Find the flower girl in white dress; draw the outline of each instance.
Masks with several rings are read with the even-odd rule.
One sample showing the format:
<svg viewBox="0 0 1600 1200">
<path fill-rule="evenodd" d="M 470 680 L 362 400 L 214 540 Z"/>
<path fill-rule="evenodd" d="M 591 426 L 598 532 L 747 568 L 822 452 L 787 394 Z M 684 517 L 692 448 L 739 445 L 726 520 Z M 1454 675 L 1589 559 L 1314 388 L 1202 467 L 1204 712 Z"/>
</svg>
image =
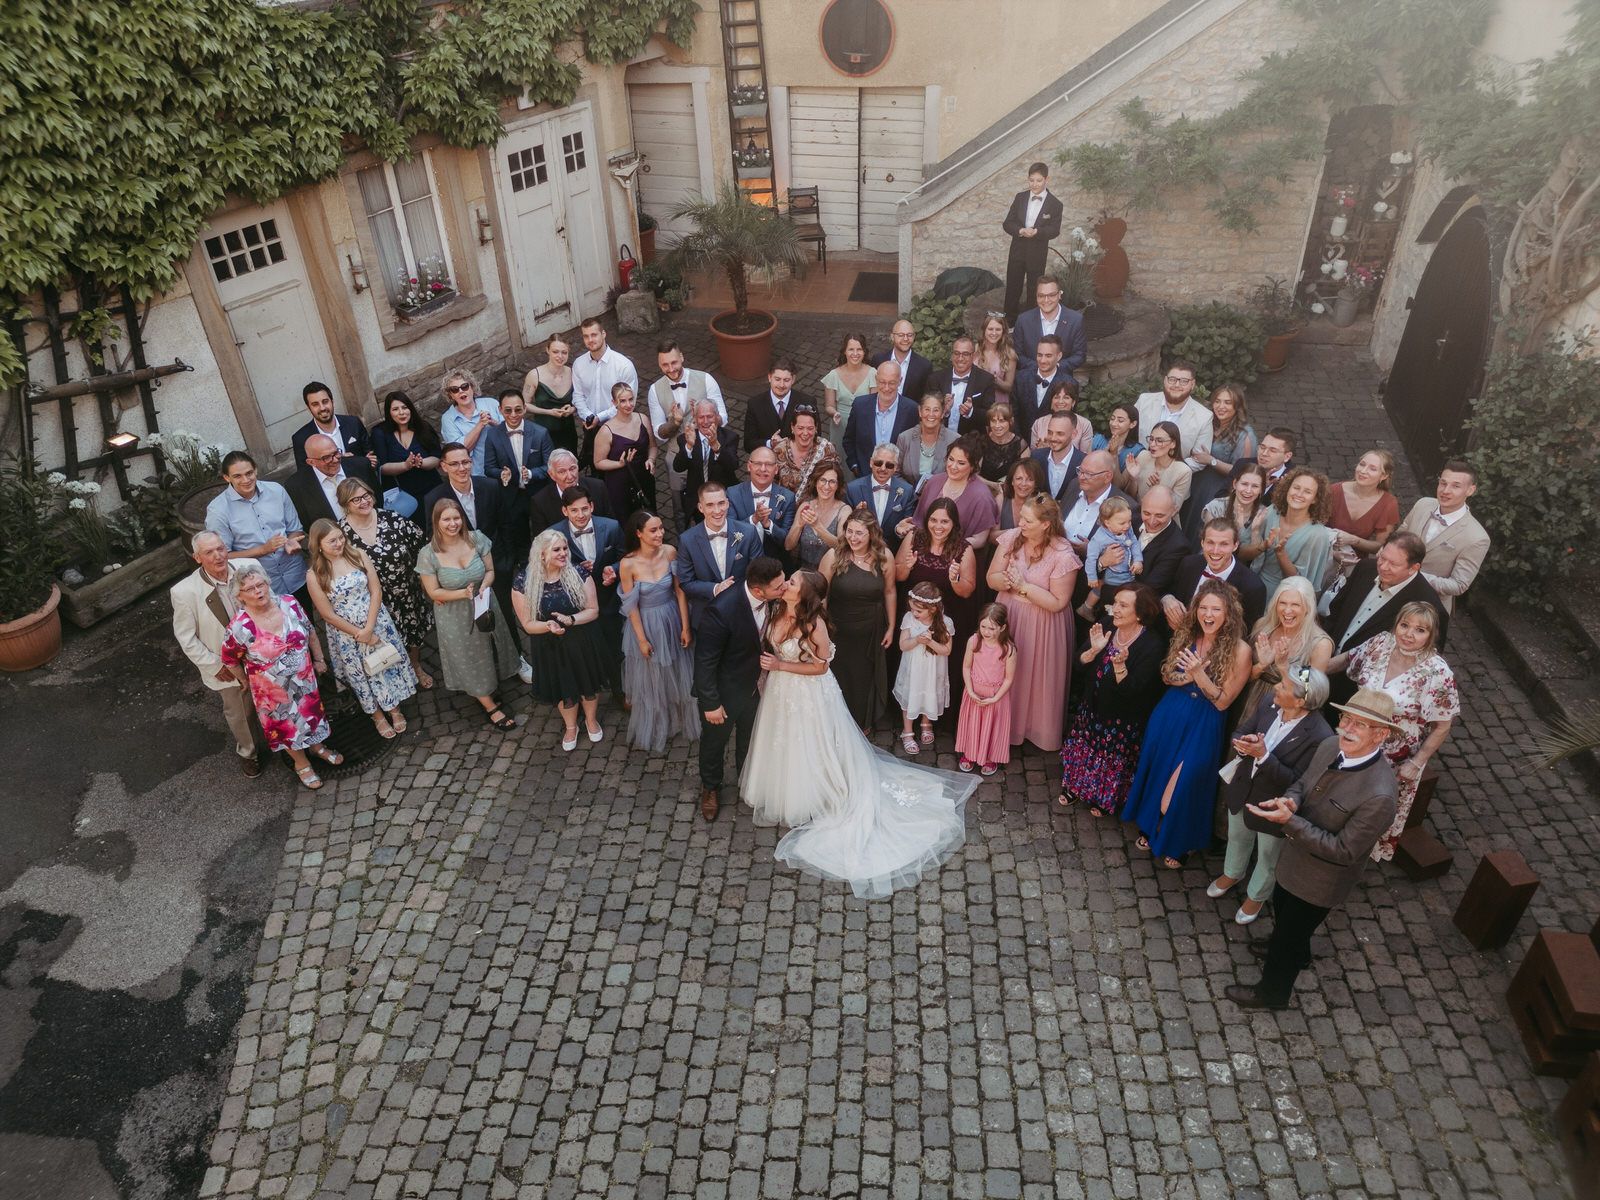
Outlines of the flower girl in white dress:
<svg viewBox="0 0 1600 1200">
<path fill-rule="evenodd" d="M 824 606 L 827 582 L 819 573 L 796 572 L 766 622 L 762 668 L 768 672 L 741 783 L 741 798 L 753 808 L 757 824 L 794 826 L 776 846 L 775 858 L 821 878 L 848 883 L 859 898 L 880 898 L 916 882 L 929 869 L 943 863 L 965 840 L 965 802 L 978 781 L 958 774 L 905 763 L 871 745 L 856 726 L 828 666 L 833 653 Z"/>
</svg>

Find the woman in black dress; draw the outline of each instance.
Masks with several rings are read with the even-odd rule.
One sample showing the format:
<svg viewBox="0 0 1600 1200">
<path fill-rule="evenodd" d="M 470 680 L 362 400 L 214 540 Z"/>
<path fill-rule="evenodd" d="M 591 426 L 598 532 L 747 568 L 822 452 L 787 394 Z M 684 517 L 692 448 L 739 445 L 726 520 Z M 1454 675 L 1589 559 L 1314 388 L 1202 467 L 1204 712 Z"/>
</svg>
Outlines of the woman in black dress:
<svg viewBox="0 0 1600 1200">
<path fill-rule="evenodd" d="M 440 436 L 403 391 L 392 391 L 384 397 L 384 418 L 370 430 L 373 451 L 378 461 L 378 470 L 385 489 L 397 488 L 416 503 L 405 513 L 421 531 L 426 523 L 423 502 L 427 494 L 442 482 L 439 471 L 441 448 Z"/>
<path fill-rule="evenodd" d="M 980 572 L 976 553 L 965 539 L 954 502 L 941 497 L 932 504 L 924 518 L 902 542 L 894 564 L 902 598 L 917 583 L 930 582 L 940 589 L 945 613 L 955 624 L 954 643 L 963 653 L 950 655 L 951 697 L 960 697 L 964 687 L 964 649 L 978 626 Z M 952 727 L 959 721 L 960 701 L 951 704 L 939 721 Z"/>
<path fill-rule="evenodd" d="M 599 605 L 593 580 L 571 562 L 566 534 L 552 528 L 539 535 L 533 542 L 527 564 L 517 573 L 512 586 L 512 603 L 518 622 L 529 637 L 529 660 L 532 666 L 532 693 L 536 701 L 556 704 L 564 723 L 562 749 L 569 752 L 577 748 L 580 705 L 590 743 L 601 742 L 603 734 L 596 712 L 599 691 L 610 684 L 611 672 L 599 638 Z"/>
<path fill-rule="evenodd" d="M 1062 748 L 1063 778 L 1058 803 L 1064 806 L 1082 800 L 1093 816 L 1119 815 L 1135 773 L 1147 720 L 1165 690 L 1160 670 L 1167 647 L 1161 633 L 1165 621 L 1154 590 L 1141 584 L 1124 584 L 1114 590 L 1109 603 L 1111 627 L 1097 624 L 1089 630 L 1089 643 L 1078 660 L 1091 670 L 1090 681 Z"/>
<path fill-rule="evenodd" d="M 415 566 L 419 551 L 429 539 L 422 529 L 406 518 L 379 508 L 372 488 L 362 480 L 347 477 L 339 486 L 335 495 L 345 514 L 339 525 L 352 544 L 364 552 L 374 565 L 382 593 L 384 606 L 388 609 L 406 646 L 421 689 L 432 689 L 435 680 L 421 666 L 420 654 L 424 641 L 434 627 L 434 607 L 424 594 Z"/>
<path fill-rule="evenodd" d="M 894 559 L 883 541 L 882 533 L 869 508 L 853 509 L 844 522 L 839 545 L 822 556 L 819 572 L 829 581 L 828 610 L 834 626 L 836 654 L 831 667 L 853 718 L 868 736 L 890 697 L 885 652 L 894 636 L 896 605 Z"/>
</svg>

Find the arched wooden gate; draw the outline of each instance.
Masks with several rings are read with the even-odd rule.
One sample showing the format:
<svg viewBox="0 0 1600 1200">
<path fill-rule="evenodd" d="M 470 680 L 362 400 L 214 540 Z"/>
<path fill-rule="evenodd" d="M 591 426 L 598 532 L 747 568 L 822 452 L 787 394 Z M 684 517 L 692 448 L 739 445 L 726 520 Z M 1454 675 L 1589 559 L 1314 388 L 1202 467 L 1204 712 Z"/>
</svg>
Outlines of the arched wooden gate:
<svg viewBox="0 0 1600 1200">
<path fill-rule="evenodd" d="M 1480 383 L 1490 334 L 1491 296 L 1490 245 L 1483 210 L 1474 206 L 1461 214 L 1442 235 L 1421 279 L 1385 391 L 1385 404 L 1411 459 L 1425 477 L 1435 474 L 1444 462 L 1465 448 L 1464 422 Z"/>
</svg>

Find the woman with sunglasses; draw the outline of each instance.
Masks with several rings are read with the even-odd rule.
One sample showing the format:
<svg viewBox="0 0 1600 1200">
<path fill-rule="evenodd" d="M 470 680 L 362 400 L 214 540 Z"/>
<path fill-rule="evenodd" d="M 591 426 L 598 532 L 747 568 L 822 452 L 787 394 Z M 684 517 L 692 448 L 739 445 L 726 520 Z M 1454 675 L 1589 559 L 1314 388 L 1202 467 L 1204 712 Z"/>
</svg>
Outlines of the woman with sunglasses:
<svg viewBox="0 0 1600 1200">
<path fill-rule="evenodd" d="M 443 443 L 460 442 L 471 453 L 474 475 L 483 475 L 486 444 L 484 434 L 489 425 L 501 423 L 498 401 L 481 395 L 475 377 L 468 371 L 457 369 L 446 374 L 441 381 L 441 392 L 448 407 L 440 418 L 440 430 Z"/>
</svg>

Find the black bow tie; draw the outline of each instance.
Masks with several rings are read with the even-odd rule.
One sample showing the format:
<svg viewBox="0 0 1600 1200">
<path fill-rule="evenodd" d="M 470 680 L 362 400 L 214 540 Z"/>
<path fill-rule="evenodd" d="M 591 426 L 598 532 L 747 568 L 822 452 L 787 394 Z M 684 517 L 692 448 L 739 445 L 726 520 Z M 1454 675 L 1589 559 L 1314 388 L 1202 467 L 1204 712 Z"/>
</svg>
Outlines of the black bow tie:
<svg viewBox="0 0 1600 1200">
<path fill-rule="evenodd" d="M 573 537 L 582 537 L 590 535 L 593 531 L 592 526 L 588 526 L 580 529 L 573 529 Z"/>
<path fill-rule="evenodd" d="M 964 375 L 966 376 L 952 377 L 952 384 L 960 383 L 961 384 L 965 384 L 970 380 L 970 375 Z"/>
<path fill-rule="evenodd" d="M 670 389 L 675 390 L 686 389 L 687 385 L 686 381 L 679 381 L 681 382 L 670 383 Z"/>
</svg>

